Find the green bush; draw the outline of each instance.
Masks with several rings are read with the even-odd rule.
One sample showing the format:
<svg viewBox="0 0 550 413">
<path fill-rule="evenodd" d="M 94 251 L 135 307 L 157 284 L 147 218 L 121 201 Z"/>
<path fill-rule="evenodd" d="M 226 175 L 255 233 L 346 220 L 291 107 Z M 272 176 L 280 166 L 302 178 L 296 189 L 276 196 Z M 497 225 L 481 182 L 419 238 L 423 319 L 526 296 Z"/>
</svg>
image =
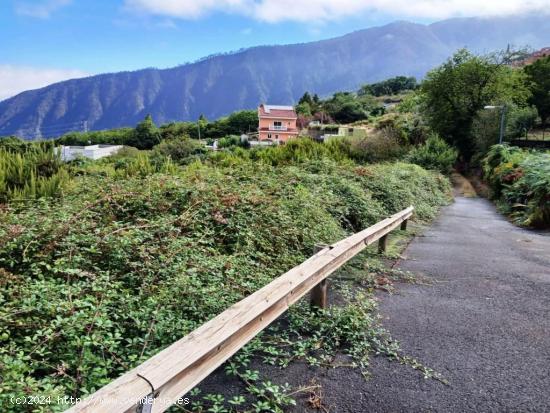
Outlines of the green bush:
<svg viewBox="0 0 550 413">
<path fill-rule="evenodd" d="M 45 144 L 35 144 L 23 148 L 19 147 L 14 151 L 0 147 L 0 203 L 5 203 L 16 200 L 32 200 L 44 197 L 59 197 L 70 181 L 69 172 L 61 160 L 60 154 L 56 153 L 52 145 Z"/>
<path fill-rule="evenodd" d="M 506 138 L 518 138 L 523 136 L 527 136 L 528 132 L 534 127 L 538 117 L 538 112 L 535 106 L 529 107 L 515 107 L 510 109 L 507 118 Z"/>
<path fill-rule="evenodd" d="M 240 147 L 247 148 L 250 146 L 248 142 L 249 141 L 246 141 L 242 142 L 240 136 L 234 135 L 228 135 L 218 140 L 218 148 L 223 148 Z"/>
<path fill-rule="evenodd" d="M 302 138 L 294 139 L 289 141 L 284 145 L 275 146 L 263 149 L 252 150 L 250 154 L 251 159 L 265 163 L 274 166 L 305 163 L 315 160 L 327 159 L 338 160 L 342 160 L 346 157 L 345 154 L 332 152 L 333 146 L 327 146 L 321 143 L 316 142 L 306 136 Z"/>
<path fill-rule="evenodd" d="M 399 138 L 396 137 L 393 130 L 388 128 L 381 129 L 382 130 L 363 138 L 351 138 L 350 157 L 359 162 L 378 162 L 391 161 L 399 159 L 405 154 L 406 149 L 400 143 Z"/>
<path fill-rule="evenodd" d="M 523 150 L 519 148 L 502 145 L 496 145 L 491 148 L 484 161 L 483 166 L 485 177 L 490 186 L 492 198 L 496 200 L 500 209 L 520 225 L 544 228 L 550 227 L 550 153 Z"/>
<path fill-rule="evenodd" d="M 200 142 L 187 138 L 164 140 L 153 148 L 151 155 L 157 162 L 161 161 L 165 158 L 169 158 L 176 163 L 184 165 L 191 162 L 196 159 L 200 158 L 204 155 L 206 151 L 204 147 Z"/>
<path fill-rule="evenodd" d="M 430 170 L 436 170 L 446 174 L 450 173 L 457 159 L 458 155 L 457 150 L 451 147 L 442 139 L 436 134 L 432 134 L 425 143 L 412 149 L 405 158 L 407 162 L 416 164 Z"/>
</svg>

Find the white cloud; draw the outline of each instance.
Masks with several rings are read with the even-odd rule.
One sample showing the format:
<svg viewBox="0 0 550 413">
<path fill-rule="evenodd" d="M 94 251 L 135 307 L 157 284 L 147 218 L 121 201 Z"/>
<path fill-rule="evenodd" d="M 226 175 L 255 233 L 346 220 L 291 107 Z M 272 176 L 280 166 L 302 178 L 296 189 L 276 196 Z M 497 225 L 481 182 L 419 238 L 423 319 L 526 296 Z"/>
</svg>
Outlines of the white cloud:
<svg viewBox="0 0 550 413">
<path fill-rule="evenodd" d="M 28 16 L 38 18 L 46 19 L 50 17 L 51 13 L 71 3 L 73 0 L 46 0 L 30 2 L 28 1 L 17 1 L 15 4 L 15 12 L 20 15 Z"/>
<path fill-rule="evenodd" d="M 273 23 L 284 21 L 314 22 L 327 21 L 364 12 L 378 12 L 398 17 L 421 18 L 443 18 L 463 16 L 509 15 L 530 12 L 548 11 L 550 6 L 550 0 L 397 0 L 125 0 L 125 4 L 128 9 L 158 15 L 169 16 L 184 19 L 198 18 L 213 12 L 220 12 L 244 15 L 262 21 Z"/>
<path fill-rule="evenodd" d="M 21 66 L 0 64 L 0 100 L 8 98 L 26 90 L 39 88 L 57 82 L 73 78 L 88 76 L 89 74 L 79 70 L 51 69 L 47 69 L 25 66 Z"/>
<path fill-rule="evenodd" d="M 254 0 L 162 0 L 158 1 L 154 0 L 125 0 L 125 5 L 127 9 L 135 11 L 141 11 L 153 14 L 168 16 L 186 19 L 197 18 L 212 11 L 220 11 L 241 13 Z"/>
</svg>

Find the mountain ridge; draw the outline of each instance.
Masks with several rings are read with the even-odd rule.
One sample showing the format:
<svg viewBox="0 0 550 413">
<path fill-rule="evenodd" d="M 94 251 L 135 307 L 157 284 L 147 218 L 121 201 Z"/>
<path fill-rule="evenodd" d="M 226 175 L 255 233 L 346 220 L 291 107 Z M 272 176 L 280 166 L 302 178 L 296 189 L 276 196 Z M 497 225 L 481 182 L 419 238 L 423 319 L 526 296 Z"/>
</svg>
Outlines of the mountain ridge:
<svg viewBox="0 0 550 413">
<path fill-rule="evenodd" d="M 28 138 L 61 134 L 65 125 L 69 129 L 84 125 L 94 130 L 134 125 L 150 112 L 157 123 L 196 119 L 202 114 L 209 118 L 216 118 L 230 113 L 235 110 L 255 108 L 259 102 L 266 101 L 283 104 L 293 104 L 306 90 L 326 96 L 339 90 L 354 90 L 364 83 L 378 81 L 395 75 L 404 75 L 422 78 L 426 72 L 446 59 L 457 49 L 465 46 L 479 52 L 493 51 L 524 40 L 534 47 L 546 46 L 550 37 L 550 20 L 545 16 L 531 16 L 500 18 L 456 18 L 428 24 L 397 21 L 381 26 L 358 30 L 339 37 L 312 42 L 281 45 L 259 46 L 207 57 L 194 62 L 163 69 L 151 67 L 132 71 L 106 73 L 59 82 L 42 88 L 24 92 L 0 102 L 0 135 L 16 134 Z"/>
</svg>

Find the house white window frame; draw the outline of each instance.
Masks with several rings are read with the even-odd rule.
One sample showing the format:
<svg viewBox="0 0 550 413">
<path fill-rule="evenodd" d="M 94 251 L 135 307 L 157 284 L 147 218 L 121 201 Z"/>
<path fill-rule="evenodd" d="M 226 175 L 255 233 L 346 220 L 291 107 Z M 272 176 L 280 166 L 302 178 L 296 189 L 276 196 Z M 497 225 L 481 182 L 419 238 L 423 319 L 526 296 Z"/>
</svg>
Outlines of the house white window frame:
<svg viewBox="0 0 550 413">
<path fill-rule="evenodd" d="M 280 131 L 284 131 L 288 130 L 288 127 L 285 125 L 283 120 L 274 120 L 271 126 L 270 127 L 271 130 Z"/>
</svg>

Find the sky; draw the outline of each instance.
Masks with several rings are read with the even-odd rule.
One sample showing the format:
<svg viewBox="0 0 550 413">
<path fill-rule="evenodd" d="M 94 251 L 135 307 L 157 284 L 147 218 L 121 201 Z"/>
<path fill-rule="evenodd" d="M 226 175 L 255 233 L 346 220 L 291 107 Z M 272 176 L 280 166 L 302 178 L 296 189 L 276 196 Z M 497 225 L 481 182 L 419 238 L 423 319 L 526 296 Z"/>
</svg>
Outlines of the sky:
<svg viewBox="0 0 550 413">
<path fill-rule="evenodd" d="M 214 53 L 227 52 L 258 45 L 308 42 L 342 35 L 352 31 L 385 24 L 397 20 L 407 20 L 425 24 L 446 18 L 497 15 L 509 15 L 550 9 L 550 0 L 263 0 L 0 0 L 0 101 L 25 90 L 41 87 L 58 81 L 101 73 L 155 67 L 164 68 L 186 63 Z"/>
</svg>

